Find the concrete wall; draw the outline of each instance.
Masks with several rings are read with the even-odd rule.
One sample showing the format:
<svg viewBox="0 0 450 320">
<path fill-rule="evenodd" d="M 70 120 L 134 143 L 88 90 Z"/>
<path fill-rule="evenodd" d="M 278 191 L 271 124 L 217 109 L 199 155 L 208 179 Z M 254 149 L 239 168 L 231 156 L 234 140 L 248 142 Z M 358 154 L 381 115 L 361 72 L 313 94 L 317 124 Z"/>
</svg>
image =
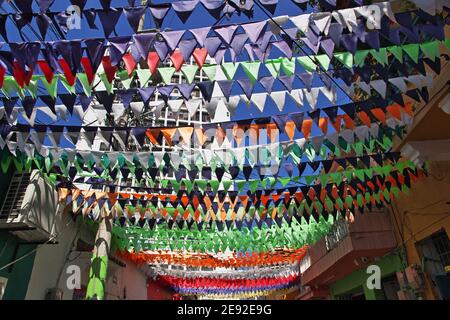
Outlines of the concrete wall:
<svg viewBox="0 0 450 320">
<path fill-rule="evenodd" d="M 399 244 L 405 247 L 407 256 L 408 264 L 416 264 L 421 265 L 421 257 L 416 247 L 416 243 L 443 229 L 444 229 L 450 238 L 450 206 L 448 203 L 450 200 L 450 162 L 432 162 L 430 168 L 430 173 L 428 177 L 412 185 L 408 196 L 403 194 L 394 202 L 391 211 L 395 214 L 397 228 L 395 228 Z M 436 297 L 429 278 L 427 276 L 424 297 L 426 299 L 435 299 Z"/>
<path fill-rule="evenodd" d="M 63 289 L 67 286 L 58 286 L 58 281 L 60 285 L 66 278 L 64 275 L 66 269 L 65 267 L 68 263 L 67 259 L 73 259 L 73 255 L 69 253 L 73 248 L 74 244 L 79 236 L 81 226 L 80 222 L 73 221 L 70 216 L 67 215 L 62 218 L 61 222 L 64 222 L 65 227 L 56 239 L 57 243 L 55 244 L 51 244 L 39 245 L 36 255 L 26 297 L 26 299 L 39 300 L 44 299 L 47 291 L 47 289 L 59 287 Z M 58 280 L 61 276 L 61 281 Z"/>
<path fill-rule="evenodd" d="M 62 292 L 62 300 L 73 300 L 74 290 L 67 285 L 69 277 L 73 274 L 70 270 L 68 266 L 78 266 L 80 271 L 80 283 L 82 288 L 87 286 L 91 264 L 92 252 L 88 251 L 77 251 L 76 244 L 78 239 L 82 239 L 85 243 L 94 244 L 95 231 L 88 227 L 80 220 L 69 224 L 57 239 L 58 243 L 53 245 L 42 245 L 38 247 L 26 296 L 26 299 L 40 300 L 45 299 L 47 290 L 51 288 L 59 288 Z M 132 263 L 124 261 L 125 267 L 119 265 L 110 259 L 108 265 L 108 274 L 106 282 L 105 300 L 112 300 L 124 299 L 131 300 L 143 300 L 147 299 L 147 278 L 144 272 L 139 269 Z"/>
</svg>

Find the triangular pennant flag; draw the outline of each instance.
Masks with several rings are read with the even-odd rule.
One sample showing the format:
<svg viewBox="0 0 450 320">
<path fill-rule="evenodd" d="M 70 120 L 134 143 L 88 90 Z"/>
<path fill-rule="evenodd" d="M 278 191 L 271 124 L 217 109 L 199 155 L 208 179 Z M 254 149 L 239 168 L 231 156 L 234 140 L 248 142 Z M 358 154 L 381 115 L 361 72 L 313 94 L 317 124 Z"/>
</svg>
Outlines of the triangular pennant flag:
<svg viewBox="0 0 450 320">
<path fill-rule="evenodd" d="M 194 80 L 196 75 L 199 68 L 197 65 L 183 65 L 183 68 L 182 66 L 181 71 L 186 80 L 188 84 L 192 84 Z"/>
</svg>

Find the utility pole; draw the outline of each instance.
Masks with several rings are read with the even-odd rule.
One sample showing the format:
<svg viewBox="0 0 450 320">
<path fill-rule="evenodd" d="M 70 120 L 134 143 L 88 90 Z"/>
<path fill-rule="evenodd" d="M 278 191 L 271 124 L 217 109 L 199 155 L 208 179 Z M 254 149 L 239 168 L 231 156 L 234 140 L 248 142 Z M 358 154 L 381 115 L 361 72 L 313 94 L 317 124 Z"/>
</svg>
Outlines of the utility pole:
<svg viewBox="0 0 450 320">
<path fill-rule="evenodd" d="M 86 300 L 103 300 L 105 297 L 107 272 L 108 270 L 108 257 L 110 253 L 110 249 L 112 236 L 112 221 L 115 208 L 112 208 L 111 213 L 104 207 L 101 208 L 101 219 L 99 223 L 99 227 L 97 232 L 91 261 L 91 265 L 88 284 L 86 292 Z M 143 30 L 144 26 L 145 15 L 143 15 L 140 21 L 138 31 L 139 32 Z M 141 5 L 146 5 L 147 0 L 141 0 Z"/>
<path fill-rule="evenodd" d="M 103 300 L 105 295 L 108 264 L 108 257 L 110 249 L 112 234 L 112 216 L 114 207 L 110 213 L 104 206 L 101 210 L 101 218 L 96 236 L 91 262 L 91 266 L 89 276 L 89 280 L 87 288 L 86 297 L 87 300 Z"/>
</svg>

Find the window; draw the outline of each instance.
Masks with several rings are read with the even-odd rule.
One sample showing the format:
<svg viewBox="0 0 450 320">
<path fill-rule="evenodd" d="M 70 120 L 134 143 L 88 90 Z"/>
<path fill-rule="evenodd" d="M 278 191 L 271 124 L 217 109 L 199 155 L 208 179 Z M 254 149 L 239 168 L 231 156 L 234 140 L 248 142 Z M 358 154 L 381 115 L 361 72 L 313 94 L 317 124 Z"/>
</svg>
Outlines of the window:
<svg viewBox="0 0 450 320">
<path fill-rule="evenodd" d="M 4 295 L 8 279 L 3 277 L 0 277 L 0 300 L 2 300 Z"/>
<path fill-rule="evenodd" d="M 400 286 L 396 277 L 396 275 L 392 275 L 392 276 L 382 279 L 382 287 L 384 298 L 387 300 L 398 300 L 398 296 L 397 292 L 400 290 Z"/>
<path fill-rule="evenodd" d="M 446 268 L 450 267 L 450 241 L 448 237 L 446 232 L 443 230 L 434 235 L 433 234 L 431 238 L 434 245 L 441 261 L 444 267 L 445 268 Z"/>
</svg>

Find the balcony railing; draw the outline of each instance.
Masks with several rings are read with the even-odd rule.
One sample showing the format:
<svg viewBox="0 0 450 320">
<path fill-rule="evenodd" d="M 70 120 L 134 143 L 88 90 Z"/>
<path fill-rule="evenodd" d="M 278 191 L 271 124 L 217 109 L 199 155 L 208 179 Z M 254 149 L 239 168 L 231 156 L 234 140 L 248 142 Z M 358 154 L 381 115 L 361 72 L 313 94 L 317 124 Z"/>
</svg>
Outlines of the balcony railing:
<svg viewBox="0 0 450 320">
<path fill-rule="evenodd" d="M 334 249 L 342 239 L 344 239 L 349 233 L 349 229 L 348 224 L 345 218 L 340 218 L 332 227 L 329 233 L 325 236 L 325 240 L 326 248 L 328 252 Z"/>
</svg>

